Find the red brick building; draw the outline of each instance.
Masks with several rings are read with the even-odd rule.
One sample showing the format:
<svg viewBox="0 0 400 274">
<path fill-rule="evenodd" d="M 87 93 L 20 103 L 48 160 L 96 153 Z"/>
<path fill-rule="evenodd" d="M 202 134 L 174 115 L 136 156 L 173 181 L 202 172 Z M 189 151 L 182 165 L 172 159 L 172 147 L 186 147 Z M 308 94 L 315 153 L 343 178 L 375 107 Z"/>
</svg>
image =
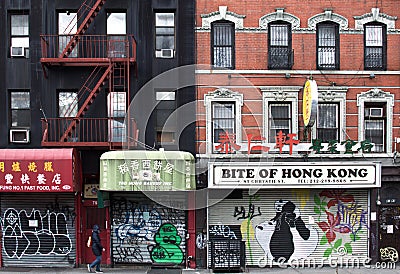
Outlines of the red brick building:
<svg viewBox="0 0 400 274">
<path fill-rule="evenodd" d="M 197 1 L 196 17 L 197 61 L 197 153 L 201 182 L 209 188 L 208 209 L 203 212 L 206 223 L 198 222 L 198 232 L 203 231 L 208 240 L 208 248 L 198 248 L 198 255 L 207 254 L 207 266 L 216 269 L 250 266 L 269 266 L 279 262 L 294 263 L 304 260 L 327 264 L 329 260 L 367 260 L 391 262 L 397 261 L 391 254 L 399 254 L 400 243 L 395 240 L 400 234 L 398 217 L 400 201 L 398 146 L 400 141 L 400 110 L 398 105 L 400 86 L 400 27 L 397 21 L 400 11 L 397 1 L 351 1 L 344 5 L 342 1 Z M 229 259 L 220 258 L 230 248 Z"/>
</svg>

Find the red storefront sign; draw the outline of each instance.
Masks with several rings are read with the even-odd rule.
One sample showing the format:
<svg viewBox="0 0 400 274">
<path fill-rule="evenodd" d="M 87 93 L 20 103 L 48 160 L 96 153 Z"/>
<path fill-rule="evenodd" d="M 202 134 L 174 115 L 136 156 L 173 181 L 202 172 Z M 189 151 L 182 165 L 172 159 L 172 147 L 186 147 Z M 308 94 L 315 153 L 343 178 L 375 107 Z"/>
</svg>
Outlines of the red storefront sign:
<svg viewBox="0 0 400 274">
<path fill-rule="evenodd" d="M 74 180 L 74 170 L 75 166 L 74 159 L 74 149 L 0 149 L 0 192 L 73 192 L 75 183 Z"/>
</svg>

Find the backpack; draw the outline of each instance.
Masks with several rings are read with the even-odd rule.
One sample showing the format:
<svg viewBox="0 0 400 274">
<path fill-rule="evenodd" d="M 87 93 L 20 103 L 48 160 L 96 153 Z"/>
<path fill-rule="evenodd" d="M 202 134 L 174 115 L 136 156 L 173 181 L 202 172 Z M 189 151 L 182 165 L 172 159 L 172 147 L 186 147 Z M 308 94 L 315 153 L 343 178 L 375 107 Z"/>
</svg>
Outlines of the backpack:
<svg viewBox="0 0 400 274">
<path fill-rule="evenodd" d="M 90 247 L 92 244 L 92 238 L 93 237 L 89 236 L 87 241 L 87 245 L 86 243 L 87 247 Z"/>
</svg>

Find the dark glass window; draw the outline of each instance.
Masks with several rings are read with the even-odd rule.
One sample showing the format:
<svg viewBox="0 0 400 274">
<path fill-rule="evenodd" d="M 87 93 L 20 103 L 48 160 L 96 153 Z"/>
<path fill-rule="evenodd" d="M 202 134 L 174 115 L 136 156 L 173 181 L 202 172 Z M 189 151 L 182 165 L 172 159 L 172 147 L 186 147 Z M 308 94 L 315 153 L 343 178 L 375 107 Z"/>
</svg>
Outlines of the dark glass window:
<svg viewBox="0 0 400 274">
<path fill-rule="evenodd" d="M 280 23 L 276 22 L 268 25 L 269 30 L 268 31 L 268 69 L 291 69 L 293 64 L 293 55 L 291 33 L 291 25 L 288 23 Z"/>
<path fill-rule="evenodd" d="M 213 126 L 212 135 L 213 143 L 220 143 L 220 137 L 226 134 L 235 134 L 235 103 L 231 102 L 214 102 L 212 105 L 212 128 Z"/>
<path fill-rule="evenodd" d="M 322 70 L 327 69 L 339 69 L 339 34 L 338 25 L 334 23 L 321 23 L 317 25 L 317 68 Z"/>
<path fill-rule="evenodd" d="M 10 99 L 11 121 L 11 127 L 30 127 L 31 123 L 30 104 L 30 93 L 27 91 L 11 91 L 10 94 Z"/>
<path fill-rule="evenodd" d="M 286 135 L 291 132 L 291 103 L 269 103 L 269 143 L 275 143 L 277 134 L 281 131 Z"/>
<path fill-rule="evenodd" d="M 386 25 L 369 24 L 364 26 L 365 49 L 364 50 L 364 65 L 366 70 L 386 70 Z"/>
<path fill-rule="evenodd" d="M 212 30 L 211 34 L 212 38 L 211 45 L 212 46 L 211 53 L 212 64 L 214 67 L 227 68 L 234 69 L 235 51 L 234 44 L 235 36 L 235 32 L 234 23 L 226 21 L 220 21 L 212 23 Z"/>
<path fill-rule="evenodd" d="M 29 58 L 29 15 L 25 14 L 12 14 L 10 17 L 10 23 L 11 27 L 10 34 L 10 53 L 11 57 L 24 57 Z"/>
<path fill-rule="evenodd" d="M 386 144 L 385 142 L 386 134 L 385 136 L 386 118 L 386 104 L 366 103 L 364 107 L 364 127 L 365 139 L 374 144 L 372 151 L 375 152 L 385 152 L 385 148 Z"/>
</svg>

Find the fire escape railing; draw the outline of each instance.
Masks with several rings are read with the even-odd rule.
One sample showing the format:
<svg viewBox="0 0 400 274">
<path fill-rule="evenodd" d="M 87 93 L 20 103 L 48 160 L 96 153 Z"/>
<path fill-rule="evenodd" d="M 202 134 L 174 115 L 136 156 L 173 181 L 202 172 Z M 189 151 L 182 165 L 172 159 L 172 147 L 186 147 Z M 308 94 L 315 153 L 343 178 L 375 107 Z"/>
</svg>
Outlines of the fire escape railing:
<svg viewBox="0 0 400 274">
<path fill-rule="evenodd" d="M 59 59 L 58 62 L 66 62 L 83 58 L 86 59 L 117 58 L 128 58 L 132 61 L 136 61 L 136 42 L 133 35 L 41 35 L 42 61 L 46 59 Z M 77 36 L 79 37 L 79 42 L 75 46 L 68 57 L 60 57 L 61 54 L 67 42 L 71 39 Z"/>
</svg>

